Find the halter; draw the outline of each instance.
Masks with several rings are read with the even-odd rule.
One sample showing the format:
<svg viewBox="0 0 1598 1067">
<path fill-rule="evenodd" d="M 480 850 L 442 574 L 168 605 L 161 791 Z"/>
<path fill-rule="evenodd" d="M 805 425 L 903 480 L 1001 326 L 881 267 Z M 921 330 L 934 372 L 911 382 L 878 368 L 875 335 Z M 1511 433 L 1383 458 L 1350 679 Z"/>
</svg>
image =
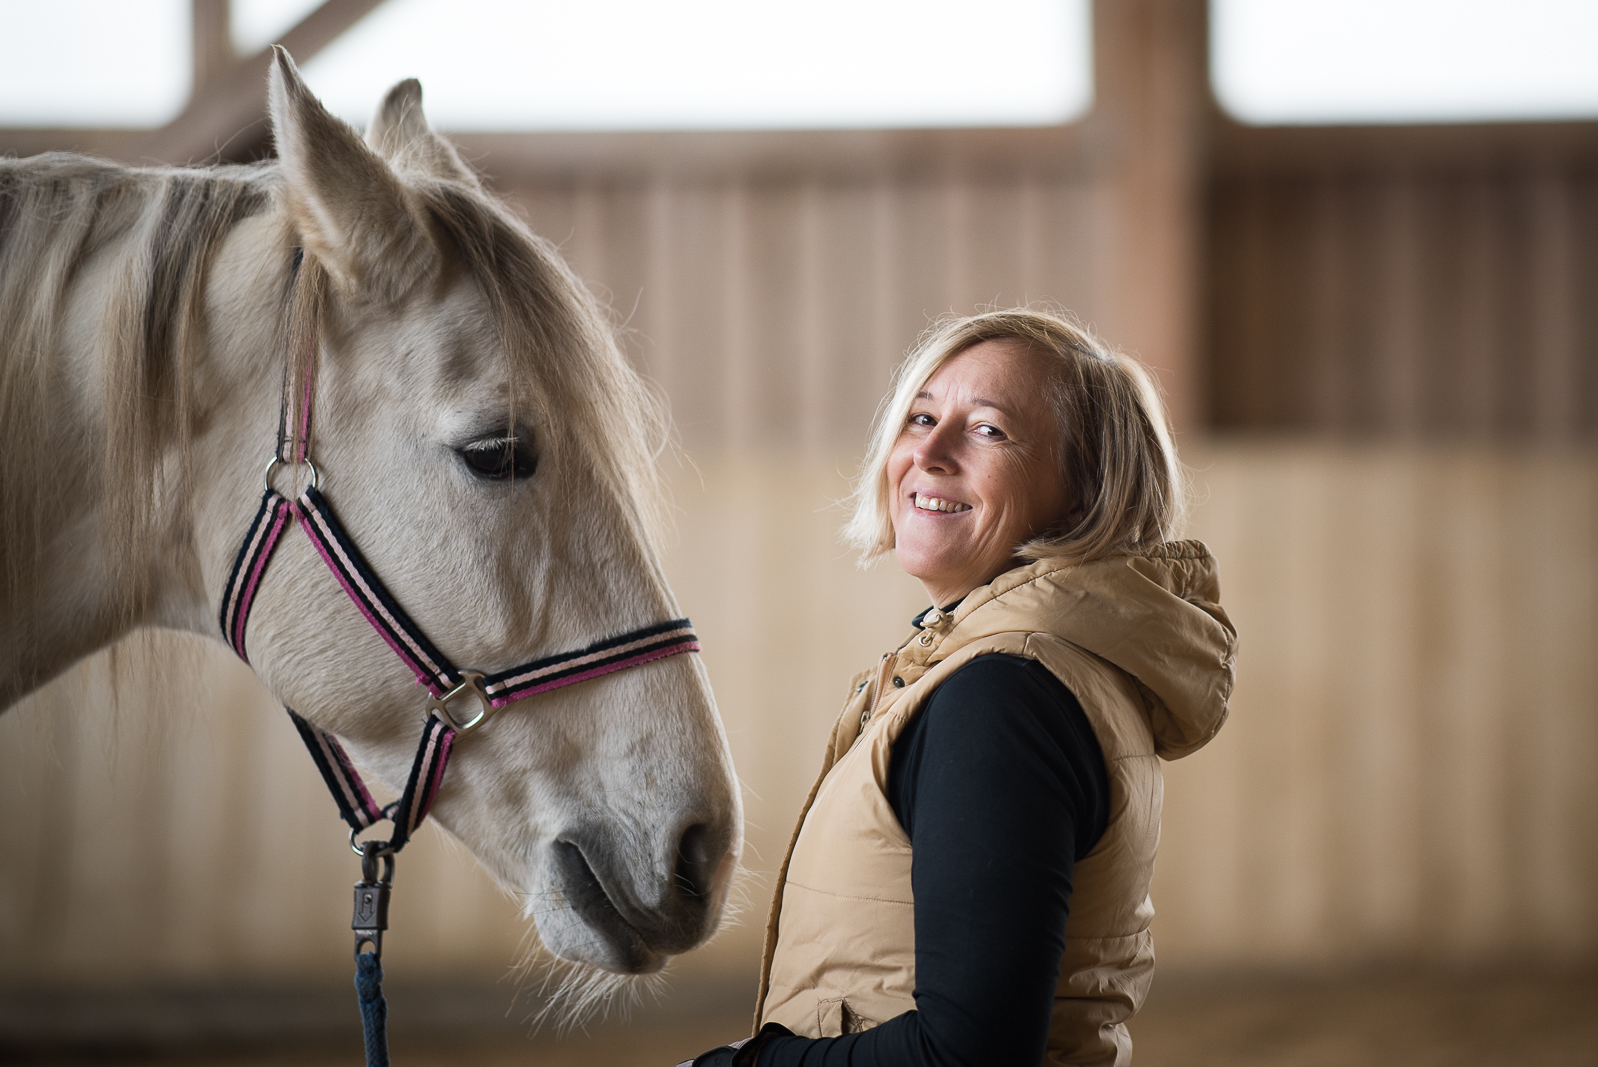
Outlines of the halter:
<svg viewBox="0 0 1598 1067">
<path fill-rule="evenodd" d="M 373 571 L 318 488 L 320 475 L 309 454 L 317 347 L 315 329 L 310 330 L 297 425 L 290 417 L 292 384 L 289 361 L 285 363 L 276 446 L 266 467 L 264 493 L 234 562 L 223 593 L 219 621 L 224 640 L 248 664 L 245 636 L 250 612 L 273 551 L 296 520 L 355 606 L 428 692 L 421 735 L 406 785 L 399 799 L 380 808 L 336 737 L 285 707 L 350 829 L 351 848 L 362 858 L 363 879 L 355 886 L 355 949 L 369 1064 L 388 1063 L 381 1022 L 386 1013 L 380 990 L 380 957 L 395 856 L 411 838 L 435 802 L 455 740 L 486 725 L 499 711 L 512 702 L 676 654 L 699 651 L 700 644 L 687 617 L 658 623 L 596 641 L 582 649 L 539 658 L 497 673 L 458 669 L 424 634 Z M 292 500 L 275 490 L 271 477 L 280 465 L 304 466 L 311 474 L 310 483 Z M 359 832 L 386 818 L 395 828 L 388 841 L 355 841 Z M 455 701 L 475 697 L 475 706 L 464 714 L 450 707 Z M 297 283 L 303 255 L 296 249 L 292 274 Z M 384 876 L 377 875 L 377 860 L 384 860 Z M 374 1027 L 381 1047 L 374 1049 Z"/>
</svg>

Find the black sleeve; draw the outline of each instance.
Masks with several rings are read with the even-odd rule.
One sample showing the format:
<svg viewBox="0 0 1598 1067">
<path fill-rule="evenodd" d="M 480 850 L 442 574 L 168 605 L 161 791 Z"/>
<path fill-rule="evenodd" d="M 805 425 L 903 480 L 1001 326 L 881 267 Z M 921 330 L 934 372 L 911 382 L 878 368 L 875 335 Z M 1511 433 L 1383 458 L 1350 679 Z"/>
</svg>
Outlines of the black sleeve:
<svg viewBox="0 0 1598 1067">
<path fill-rule="evenodd" d="M 1074 863 L 1089 852 L 1103 832 L 1108 816 L 1108 777 L 1097 741 L 1076 697 L 1041 665 L 1024 658 L 995 654 L 977 658 L 946 679 L 895 743 L 889 774 L 889 801 L 913 842 L 912 883 L 915 898 L 916 1008 L 865 1033 L 821 1040 L 779 1036 L 766 1042 L 759 1055 L 759 1067 L 893 1067 L 966 1065 L 1036 1067 L 1043 1057 L 1063 946 Z"/>
</svg>

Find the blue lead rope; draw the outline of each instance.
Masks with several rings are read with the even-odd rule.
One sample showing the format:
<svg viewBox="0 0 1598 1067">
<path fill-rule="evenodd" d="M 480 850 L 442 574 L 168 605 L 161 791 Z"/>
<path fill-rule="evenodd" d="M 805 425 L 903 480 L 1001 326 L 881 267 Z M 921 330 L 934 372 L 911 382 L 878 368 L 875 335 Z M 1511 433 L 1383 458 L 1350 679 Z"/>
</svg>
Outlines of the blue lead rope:
<svg viewBox="0 0 1598 1067">
<path fill-rule="evenodd" d="M 380 961 L 374 952 L 356 953 L 356 972 L 355 981 L 364 1033 L 366 1067 L 390 1067 L 386 1035 L 387 1006 L 381 987 L 383 973 Z"/>
<path fill-rule="evenodd" d="M 382 974 L 381 959 L 383 934 L 387 927 L 387 909 L 394 871 L 394 856 L 389 844 L 372 840 L 360 843 L 362 878 L 354 887 L 354 904 L 351 927 L 354 932 L 356 972 L 355 982 L 363 1028 L 367 1067 L 390 1067 L 386 1033 L 387 1005 L 381 989 Z M 379 860 L 383 865 L 379 875 Z"/>
</svg>

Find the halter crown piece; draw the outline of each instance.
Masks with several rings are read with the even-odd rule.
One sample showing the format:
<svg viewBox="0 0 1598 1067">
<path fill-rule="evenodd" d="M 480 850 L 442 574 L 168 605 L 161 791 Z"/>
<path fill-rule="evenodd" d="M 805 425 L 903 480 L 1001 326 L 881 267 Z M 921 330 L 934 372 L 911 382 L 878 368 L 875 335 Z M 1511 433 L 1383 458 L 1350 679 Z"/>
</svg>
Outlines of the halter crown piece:
<svg viewBox="0 0 1598 1067">
<path fill-rule="evenodd" d="M 379 966 L 394 856 L 410 839 L 435 802 L 456 737 L 484 726 L 500 709 L 517 700 L 677 654 L 699 651 L 700 644 L 688 618 L 672 619 L 599 640 L 583 648 L 540 658 L 496 673 L 460 669 L 432 644 L 375 574 L 318 489 L 320 474 L 309 456 L 317 347 L 314 328 L 309 337 L 298 422 L 291 418 L 293 376 L 285 363 L 276 446 L 266 468 L 264 493 L 225 584 L 218 620 L 226 642 L 248 664 L 245 638 L 250 611 L 275 547 L 296 520 L 352 602 L 430 694 L 417 751 L 402 796 L 386 806 L 378 806 L 336 737 L 286 708 L 351 832 L 351 846 L 362 859 L 363 880 L 356 884 L 354 920 L 358 974 L 369 1065 L 387 1064 Z M 292 501 L 271 485 L 276 467 L 304 465 L 311 473 L 310 484 Z M 355 834 L 387 818 L 395 827 L 389 841 L 355 842 Z M 476 707 L 464 716 L 450 705 L 475 696 Z M 303 256 L 297 249 L 292 267 L 297 282 Z M 386 866 L 383 877 L 376 875 L 380 857 Z"/>
</svg>

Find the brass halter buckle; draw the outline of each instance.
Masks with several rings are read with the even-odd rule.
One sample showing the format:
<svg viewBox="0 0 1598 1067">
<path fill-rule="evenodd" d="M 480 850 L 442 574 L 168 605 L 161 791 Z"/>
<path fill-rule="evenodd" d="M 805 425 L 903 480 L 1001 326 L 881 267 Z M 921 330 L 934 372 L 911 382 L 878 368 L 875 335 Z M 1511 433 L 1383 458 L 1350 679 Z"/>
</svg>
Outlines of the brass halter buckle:
<svg viewBox="0 0 1598 1067">
<path fill-rule="evenodd" d="M 493 705 L 482 684 L 483 674 L 463 670 L 461 683 L 440 696 L 430 697 L 427 703 L 428 712 L 438 717 L 459 735 L 464 735 L 477 729 L 483 725 L 500 710 Z M 448 706 L 449 702 L 468 693 L 475 694 L 481 706 L 474 716 L 463 722 L 450 713 Z"/>
</svg>

